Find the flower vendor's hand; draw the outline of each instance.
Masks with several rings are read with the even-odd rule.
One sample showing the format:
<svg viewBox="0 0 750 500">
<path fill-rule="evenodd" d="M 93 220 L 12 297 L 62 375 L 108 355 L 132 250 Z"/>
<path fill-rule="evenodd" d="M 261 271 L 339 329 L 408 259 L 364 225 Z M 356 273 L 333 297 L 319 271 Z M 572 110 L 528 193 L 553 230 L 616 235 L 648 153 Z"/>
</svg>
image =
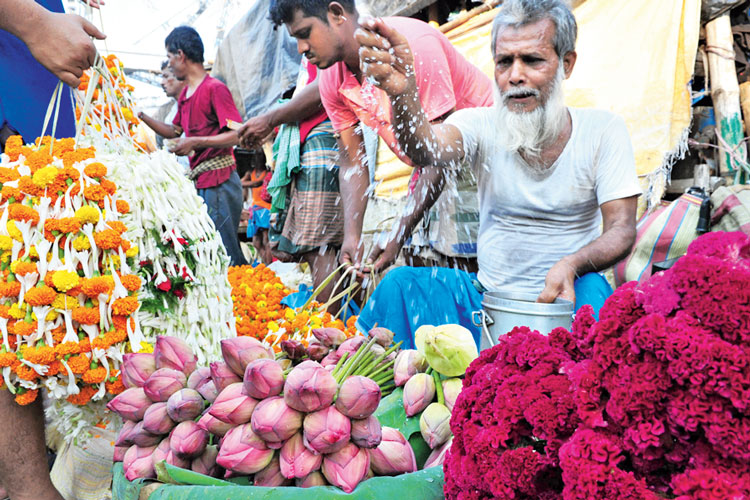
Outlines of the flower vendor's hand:
<svg viewBox="0 0 750 500">
<path fill-rule="evenodd" d="M 576 277 L 576 268 L 564 257 L 552 267 L 545 278 L 545 287 L 538 297 L 536 302 L 545 303 L 552 303 L 557 297 L 575 302 L 575 297 L 574 284 Z"/>
<path fill-rule="evenodd" d="M 181 156 L 188 156 L 193 154 L 196 148 L 197 144 L 197 139 L 194 137 L 183 137 L 176 140 L 169 150 L 176 155 Z"/>
<path fill-rule="evenodd" d="M 363 247 L 359 239 L 349 238 L 345 238 L 340 252 L 339 261 L 343 264 L 347 264 L 347 267 L 353 267 L 358 270 L 360 269 L 362 259 L 364 251 Z"/>
<path fill-rule="evenodd" d="M 372 251 L 368 257 L 365 266 L 365 271 L 376 272 L 380 272 L 387 268 L 395 262 L 401 249 L 401 245 L 396 239 L 389 239 L 385 246 L 375 245 Z"/>
<path fill-rule="evenodd" d="M 385 24 L 381 19 L 368 19 L 362 23 L 361 27 L 355 32 L 355 38 L 360 45 L 359 53 L 362 72 L 375 84 L 391 96 L 401 95 L 416 88 L 416 81 L 414 75 L 414 59 L 411 50 L 405 37 Z"/>
<path fill-rule="evenodd" d="M 29 35 L 23 38 L 33 56 L 44 66 L 61 80 L 72 87 L 77 87 L 80 83 L 80 77 L 86 69 L 90 68 L 95 59 L 96 49 L 91 38 L 103 39 L 107 36 L 99 31 L 95 26 L 78 15 L 57 13 L 45 11 L 41 16 L 35 29 L 29 32 Z"/>
<path fill-rule="evenodd" d="M 101 5 L 102 7 L 106 3 L 102 0 L 81 0 L 82 2 L 83 3 L 91 7 L 99 9 Z"/>
<path fill-rule="evenodd" d="M 254 149 L 260 146 L 264 140 L 273 132 L 273 127 L 267 115 L 261 115 L 252 118 L 245 122 L 238 131 L 241 147 L 248 149 Z"/>
</svg>

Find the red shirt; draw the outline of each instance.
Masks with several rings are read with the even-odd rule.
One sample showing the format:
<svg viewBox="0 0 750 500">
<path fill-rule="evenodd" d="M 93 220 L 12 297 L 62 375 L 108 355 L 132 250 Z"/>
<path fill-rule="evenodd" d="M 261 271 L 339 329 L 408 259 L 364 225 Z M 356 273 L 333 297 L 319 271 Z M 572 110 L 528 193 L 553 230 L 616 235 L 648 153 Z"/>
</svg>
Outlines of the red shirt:
<svg viewBox="0 0 750 500">
<path fill-rule="evenodd" d="M 187 85 L 183 90 L 178 99 L 178 110 L 172 124 L 181 127 L 187 137 L 204 137 L 217 135 L 226 129 L 228 119 L 240 123 L 241 117 L 234 103 L 231 93 L 225 84 L 207 74 L 193 94 L 187 98 Z M 214 187 L 228 180 L 236 165 L 203 173 L 196 179 L 196 189 Z M 232 147 L 228 148 L 207 148 L 197 150 L 190 160 L 191 170 L 204 161 L 219 156 L 232 155 Z"/>
<path fill-rule="evenodd" d="M 307 136 L 314 127 L 325 121 L 328 117 L 325 109 L 323 109 L 307 119 L 303 120 L 299 123 L 300 135 L 300 144 L 304 144 Z M 306 67 L 308 78 L 307 85 L 315 81 L 319 73 L 317 67 L 305 60 L 304 66 Z"/>
</svg>

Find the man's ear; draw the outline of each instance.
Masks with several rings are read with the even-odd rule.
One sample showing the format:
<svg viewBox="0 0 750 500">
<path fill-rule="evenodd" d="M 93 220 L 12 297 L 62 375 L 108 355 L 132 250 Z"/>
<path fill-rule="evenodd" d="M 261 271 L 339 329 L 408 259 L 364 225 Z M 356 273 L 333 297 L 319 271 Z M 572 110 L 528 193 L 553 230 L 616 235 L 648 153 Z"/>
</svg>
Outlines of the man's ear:
<svg viewBox="0 0 750 500">
<path fill-rule="evenodd" d="M 567 52 L 563 58 L 563 66 L 565 74 L 565 79 L 569 78 L 572 72 L 574 66 L 577 59 L 577 54 L 575 51 Z"/>
<path fill-rule="evenodd" d="M 329 24 L 340 24 L 346 21 L 348 17 L 347 14 L 348 14 L 342 5 L 339 2 L 333 1 L 328 4 L 328 16 Z"/>
</svg>

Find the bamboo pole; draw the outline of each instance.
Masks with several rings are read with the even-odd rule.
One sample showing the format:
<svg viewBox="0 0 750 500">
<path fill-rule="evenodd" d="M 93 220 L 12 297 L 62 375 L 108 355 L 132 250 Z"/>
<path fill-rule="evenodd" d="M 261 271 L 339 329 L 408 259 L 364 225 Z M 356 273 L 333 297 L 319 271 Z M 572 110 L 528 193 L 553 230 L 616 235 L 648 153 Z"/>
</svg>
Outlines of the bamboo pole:
<svg viewBox="0 0 750 500">
<path fill-rule="evenodd" d="M 735 68 L 732 29 L 729 14 L 724 14 L 706 24 L 706 31 L 708 60 L 711 83 L 711 95 L 713 101 L 720 147 L 719 158 L 720 173 L 735 172 L 741 168 L 739 163 L 747 160 L 747 149 L 744 143 L 743 125 L 740 109 L 740 91 Z"/>
<path fill-rule="evenodd" d="M 491 10 L 498 6 L 503 0 L 488 0 L 483 4 L 468 11 L 462 13 L 455 19 L 440 26 L 440 32 L 445 33 L 465 23 L 478 15 Z"/>
</svg>

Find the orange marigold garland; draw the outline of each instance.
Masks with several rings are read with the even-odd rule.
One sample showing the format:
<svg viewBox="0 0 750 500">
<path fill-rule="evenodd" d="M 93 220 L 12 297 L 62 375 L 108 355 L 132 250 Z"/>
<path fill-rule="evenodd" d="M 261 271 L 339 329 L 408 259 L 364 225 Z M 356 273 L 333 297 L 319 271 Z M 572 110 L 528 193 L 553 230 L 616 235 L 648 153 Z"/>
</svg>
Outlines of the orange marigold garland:
<svg viewBox="0 0 750 500">
<path fill-rule="evenodd" d="M 24 145 L 19 137 L 11 137 L 0 160 L 0 210 L 4 211 L 7 223 L 0 225 L 0 371 L 6 388 L 15 394 L 18 404 L 29 404 L 37 399 L 39 388 L 47 389 L 51 397 L 78 405 L 100 400 L 121 390 L 118 381 L 120 359 L 127 345 L 140 346 L 143 340 L 138 322 L 133 316 L 140 306 L 138 297 L 141 281 L 134 273 L 137 263 L 137 253 L 127 239 L 127 228 L 118 217 L 129 210 L 128 202 L 118 199 L 117 184 L 106 178 L 108 169 L 104 162 L 97 161 L 94 148 L 76 148 L 74 139 L 53 140 L 49 137 L 39 138 L 34 145 Z"/>
</svg>

